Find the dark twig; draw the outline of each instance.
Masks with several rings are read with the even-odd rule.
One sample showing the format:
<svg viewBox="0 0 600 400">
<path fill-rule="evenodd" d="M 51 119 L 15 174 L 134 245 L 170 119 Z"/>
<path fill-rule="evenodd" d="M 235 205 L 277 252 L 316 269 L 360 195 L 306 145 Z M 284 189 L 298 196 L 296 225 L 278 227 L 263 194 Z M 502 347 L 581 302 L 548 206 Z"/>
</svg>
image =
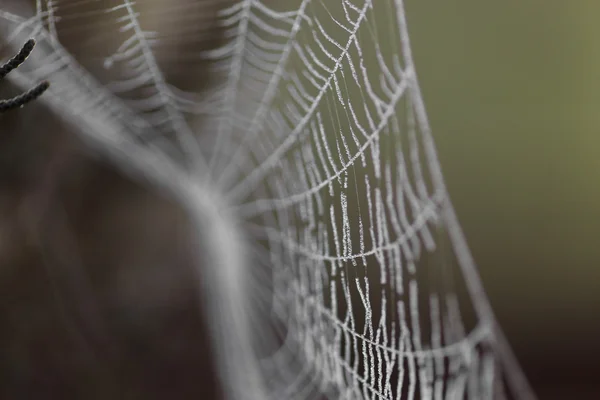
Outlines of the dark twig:
<svg viewBox="0 0 600 400">
<path fill-rule="evenodd" d="M 49 88 L 49 82 L 45 81 L 39 84 L 33 88 L 22 94 L 6 100 L 0 100 L 0 113 L 2 113 L 12 109 L 21 107 L 40 96 L 44 92 Z"/>
<path fill-rule="evenodd" d="M 35 45 L 35 39 L 29 39 L 23 46 L 17 55 L 0 67 L 0 80 L 4 78 L 7 75 L 14 69 L 18 68 L 26 59 L 32 51 Z"/>
<path fill-rule="evenodd" d="M 49 82 L 45 81 L 40 83 L 33 88 L 24 93 L 9 99 L 4 100 L 0 100 L 0 114 L 10 110 L 21 107 L 43 94 L 49 88 Z M 31 38 L 23 46 L 17 55 L 16 55 L 0 67 L 0 80 L 7 76 L 11 71 L 19 67 L 31 53 L 35 45 L 35 41 Z"/>
</svg>

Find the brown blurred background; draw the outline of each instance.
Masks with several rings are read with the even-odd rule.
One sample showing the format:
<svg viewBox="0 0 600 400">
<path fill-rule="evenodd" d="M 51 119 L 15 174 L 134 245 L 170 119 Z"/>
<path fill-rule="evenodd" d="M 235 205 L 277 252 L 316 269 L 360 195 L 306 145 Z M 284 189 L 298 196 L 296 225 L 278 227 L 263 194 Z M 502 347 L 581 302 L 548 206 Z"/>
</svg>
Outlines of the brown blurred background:
<svg viewBox="0 0 600 400">
<path fill-rule="evenodd" d="M 447 2 L 407 0 L 406 5 L 416 66 L 450 194 L 497 315 L 527 374 L 542 399 L 600 399 L 599 365 L 600 351 L 600 247 L 597 242 L 600 225 L 600 160 L 598 156 L 600 111 L 600 1 L 508 0 L 497 2 L 466 0 Z"/>
</svg>

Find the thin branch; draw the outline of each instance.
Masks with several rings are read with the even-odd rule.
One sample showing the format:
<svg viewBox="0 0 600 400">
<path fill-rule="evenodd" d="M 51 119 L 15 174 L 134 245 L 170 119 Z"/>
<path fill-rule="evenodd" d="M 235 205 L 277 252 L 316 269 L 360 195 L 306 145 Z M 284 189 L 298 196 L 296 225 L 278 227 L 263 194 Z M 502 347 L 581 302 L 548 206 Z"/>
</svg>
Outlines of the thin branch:
<svg viewBox="0 0 600 400">
<path fill-rule="evenodd" d="M 21 107 L 37 98 L 47 90 L 50 85 L 48 81 L 43 81 L 31 89 L 26 92 L 11 98 L 3 100 L 0 100 L 0 114 L 13 109 Z M 31 39 L 26 42 L 18 53 L 12 58 L 0 67 L 0 80 L 4 79 L 9 73 L 20 66 L 27 58 L 31 53 L 35 45 L 35 39 Z"/>
</svg>

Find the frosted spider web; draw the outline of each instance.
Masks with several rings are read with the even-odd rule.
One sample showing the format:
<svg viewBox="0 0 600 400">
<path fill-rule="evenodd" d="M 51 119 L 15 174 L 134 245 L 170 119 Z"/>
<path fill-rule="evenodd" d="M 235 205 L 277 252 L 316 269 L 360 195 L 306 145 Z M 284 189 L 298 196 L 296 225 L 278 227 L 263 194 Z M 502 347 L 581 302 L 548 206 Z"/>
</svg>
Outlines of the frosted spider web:
<svg viewBox="0 0 600 400">
<path fill-rule="evenodd" d="M 241 1 L 237 2 L 108 0 L 37 0 L 25 9 L 7 1 L 0 12 L 5 40 L 14 50 L 32 35 L 39 43 L 27 66 L 10 77 L 26 88 L 34 80 L 49 79 L 53 87 L 42 99 L 61 117 L 79 128 L 82 137 L 119 167 L 178 196 L 205 230 L 203 248 L 214 249 L 213 267 L 198 270 L 209 289 L 210 322 L 220 373 L 230 399 L 306 399 L 310 398 L 449 399 L 534 398 L 494 318 L 445 188 L 413 64 L 403 0 Z M 205 45 L 214 29 L 222 29 L 225 39 L 213 47 Z M 205 77 L 220 76 L 207 86 Z"/>
</svg>

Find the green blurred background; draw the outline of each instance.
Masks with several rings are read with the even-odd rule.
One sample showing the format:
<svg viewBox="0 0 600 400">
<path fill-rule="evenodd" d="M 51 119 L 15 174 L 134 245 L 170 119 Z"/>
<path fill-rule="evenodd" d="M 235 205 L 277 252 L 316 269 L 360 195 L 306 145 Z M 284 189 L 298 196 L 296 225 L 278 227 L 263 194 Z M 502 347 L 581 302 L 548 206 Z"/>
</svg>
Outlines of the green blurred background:
<svg viewBox="0 0 600 400">
<path fill-rule="evenodd" d="M 575 399 L 600 398 L 598 379 L 600 352 L 600 242 L 600 157 L 598 153 L 600 122 L 600 1 L 530 0 L 479 1 L 475 0 L 444 1 L 406 0 L 408 21 L 417 70 L 449 191 L 497 315 L 518 357 L 541 397 Z"/>
</svg>

